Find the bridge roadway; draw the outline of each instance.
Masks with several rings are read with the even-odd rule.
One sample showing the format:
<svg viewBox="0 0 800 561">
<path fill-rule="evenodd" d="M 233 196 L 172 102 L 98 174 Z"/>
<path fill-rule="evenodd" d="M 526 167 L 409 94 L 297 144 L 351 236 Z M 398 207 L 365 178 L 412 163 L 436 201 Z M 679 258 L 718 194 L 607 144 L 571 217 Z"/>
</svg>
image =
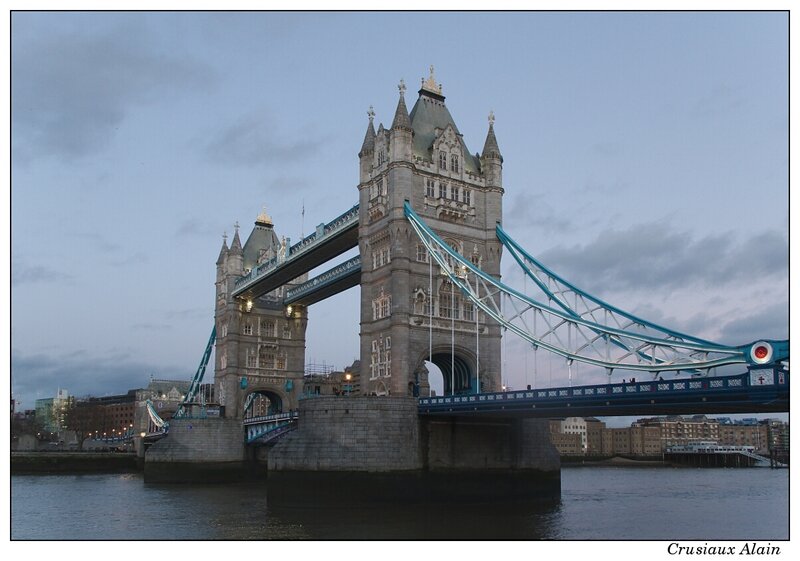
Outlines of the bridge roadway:
<svg viewBox="0 0 800 561">
<path fill-rule="evenodd" d="M 423 417 L 436 416 L 456 416 L 552 418 L 569 417 L 700 414 L 705 413 L 760 413 L 789 411 L 789 372 L 775 368 L 771 383 L 760 385 L 751 383 L 758 375 L 745 374 L 726 376 L 579 386 L 435 397 L 419 398 L 419 415 Z M 247 444 L 272 444 L 283 435 L 297 427 L 299 417 L 297 411 L 243 419 Z"/>
<path fill-rule="evenodd" d="M 692 414 L 709 413 L 756 413 L 789 411 L 789 372 L 775 369 L 772 384 L 752 385 L 750 373 L 740 375 L 624 383 L 511 391 L 504 392 L 420 398 L 419 412 L 421 416 L 470 416 L 571 417 Z"/>
<path fill-rule="evenodd" d="M 315 232 L 288 248 L 288 255 L 282 260 L 275 258 L 254 268 L 250 273 L 237 281 L 233 293 L 235 297 L 250 300 L 257 298 L 289 283 L 293 280 L 358 245 L 359 206 L 356 205 L 327 224 L 320 224 Z M 357 277 L 349 276 L 347 289 L 357 284 L 360 279 L 360 265 Z M 330 270 L 321 276 L 329 274 Z"/>
</svg>

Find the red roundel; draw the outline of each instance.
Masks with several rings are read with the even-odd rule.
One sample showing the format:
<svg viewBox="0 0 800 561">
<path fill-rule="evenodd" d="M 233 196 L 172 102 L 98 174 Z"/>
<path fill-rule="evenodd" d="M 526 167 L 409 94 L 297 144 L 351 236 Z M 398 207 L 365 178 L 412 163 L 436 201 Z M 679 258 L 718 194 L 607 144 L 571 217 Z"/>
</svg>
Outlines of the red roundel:
<svg viewBox="0 0 800 561">
<path fill-rule="evenodd" d="M 768 343 L 764 341 L 760 341 L 753 344 L 750 351 L 750 356 L 752 361 L 757 364 L 766 364 L 772 360 L 773 352 L 772 346 Z"/>
</svg>

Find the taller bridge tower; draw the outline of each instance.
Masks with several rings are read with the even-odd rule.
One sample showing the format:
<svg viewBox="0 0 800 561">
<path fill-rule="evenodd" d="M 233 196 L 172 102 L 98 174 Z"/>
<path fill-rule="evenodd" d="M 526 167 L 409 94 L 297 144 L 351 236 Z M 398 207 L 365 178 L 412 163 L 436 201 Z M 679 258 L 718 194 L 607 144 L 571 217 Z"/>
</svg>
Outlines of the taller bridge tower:
<svg viewBox="0 0 800 561">
<path fill-rule="evenodd" d="M 501 245 L 495 234 L 495 225 L 502 220 L 502 159 L 493 128 L 494 116 L 489 114 L 489 128 L 482 153 L 472 155 L 447 108 L 441 84 L 435 83 L 432 66 L 429 78 L 423 82 L 411 112 L 407 111 L 404 82 L 399 84 L 399 99 L 390 130 L 373 124 L 374 112 L 370 108 L 368 127 L 359 156 L 360 166 L 359 201 L 360 206 L 359 245 L 362 263 L 361 282 L 361 392 L 378 395 L 428 395 L 426 360 L 440 368 L 444 379 L 444 394 L 475 393 L 479 384 L 483 391 L 499 390 L 501 371 L 501 332 L 497 322 L 489 321 L 439 271 L 405 217 L 403 209 L 405 200 L 453 248 L 489 274 L 500 278 Z"/>
</svg>

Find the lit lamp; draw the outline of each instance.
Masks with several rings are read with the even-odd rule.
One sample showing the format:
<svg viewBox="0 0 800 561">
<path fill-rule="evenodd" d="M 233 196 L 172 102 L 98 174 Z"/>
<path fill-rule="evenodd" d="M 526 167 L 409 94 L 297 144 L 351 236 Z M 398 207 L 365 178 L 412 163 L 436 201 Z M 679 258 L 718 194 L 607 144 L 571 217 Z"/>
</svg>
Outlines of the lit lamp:
<svg viewBox="0 0 800 561">
<path fill-rule="evenodd" d="M 351 390 L 351 382 L 352 376 L 349 372 L 345 375 L 345 379 L 347 382 L 346 389 L 347 395 L 349 395 Z"/>
</svg>

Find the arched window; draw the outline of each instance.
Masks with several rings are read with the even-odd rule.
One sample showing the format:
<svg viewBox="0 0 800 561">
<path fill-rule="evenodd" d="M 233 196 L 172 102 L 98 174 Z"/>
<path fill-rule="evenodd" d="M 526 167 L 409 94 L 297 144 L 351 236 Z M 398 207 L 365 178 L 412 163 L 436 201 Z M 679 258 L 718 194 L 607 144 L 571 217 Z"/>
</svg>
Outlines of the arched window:
<svg viewBox="0 0 800 561">
<path fill-rule="evenodd" d="M 440 169 L 448 170 L 447 169 L 447 156 L 446 152 L 440 150 L 439 155 L 439 165 Z"/>
<path fill-rule="evenodd" d="M 451 154 L 451 171 L 457 173 L 459 170 L 459 160 L 458 155 L 453 154 L 452 156 Z"/>
</svg>

